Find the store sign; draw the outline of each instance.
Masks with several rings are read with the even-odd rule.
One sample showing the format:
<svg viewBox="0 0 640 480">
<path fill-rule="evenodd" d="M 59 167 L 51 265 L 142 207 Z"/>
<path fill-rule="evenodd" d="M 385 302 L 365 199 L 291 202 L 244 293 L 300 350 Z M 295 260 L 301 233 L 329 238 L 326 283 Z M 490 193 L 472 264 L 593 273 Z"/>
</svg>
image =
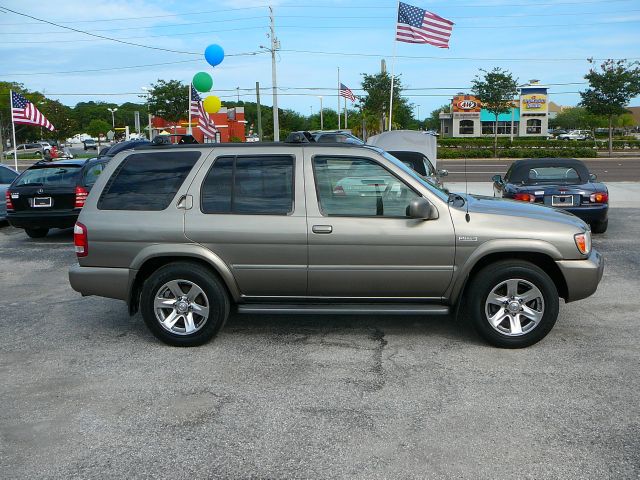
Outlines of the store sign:
<svg viewBox="0 0 640 480">
<path fill-rule="evenodd" d="M 452 104 L 454 113 L 479 113 L 481 109 L 481 104 L 480 99 L 474 96 L 468 95 L 457 95 L 459 96 L 454 96 Z"/>
<path fill-rule="evenodd" d="M 542 113 L 547 111 L 547 99 L 546 95 L 542 94 L 526 94 L 521 96 L 522 110 L 525 112 L 538 112 Z"/>
</svg>

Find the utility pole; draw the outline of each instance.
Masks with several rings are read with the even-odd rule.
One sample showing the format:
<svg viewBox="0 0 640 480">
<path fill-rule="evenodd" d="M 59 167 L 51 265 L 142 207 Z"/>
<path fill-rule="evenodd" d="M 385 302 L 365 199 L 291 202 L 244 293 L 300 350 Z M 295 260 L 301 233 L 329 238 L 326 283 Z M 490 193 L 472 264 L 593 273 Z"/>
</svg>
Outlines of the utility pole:
<svg viewBox="0 0 640 480">
<path fill-rule="evenodd" d="M 274 141 L 277 142 L 280 140 L 279 129 L 279 117 L 277 97 L 277 85 L 276 62 L 276 51 L 281 47 L 275 33 L 274 15 L 273 8 L 269 5 L 270 28 L 272 67 L 272 79 L 273 101 L 273 119 Z"/>
<path fill-rule="evenodd" d="M 261 141 L 263 141 L 262 122 L 261 114 L 260 91 L 260 87 L 259 82 L 256 82 L 256 88 L 257 110 L 257 127 L 259 139 Z"/>
<path fill-rule="evenodd" d="M 323 96 L 319 96 L 318 98 L 320 99 L 320 129 L 323 130 L 324 130 L 323 116 Z"/>
<path fill-rule="evenodd" d="M 239 87 L 236 88 L 237 92 L 237 103 L 241 102 L 240 101 L 239 91 Z"/>
</svg>

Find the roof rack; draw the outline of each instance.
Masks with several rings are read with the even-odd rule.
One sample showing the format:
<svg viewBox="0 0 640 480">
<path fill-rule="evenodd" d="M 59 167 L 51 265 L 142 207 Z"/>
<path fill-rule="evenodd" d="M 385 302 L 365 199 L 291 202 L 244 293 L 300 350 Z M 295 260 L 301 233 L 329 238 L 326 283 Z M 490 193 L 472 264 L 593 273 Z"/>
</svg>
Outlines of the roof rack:
<svg viewBox="0 0 640 480">
<path fill-rule="evenodd" d="M 162 135 L 158 135 L 154 137 L 151 143 L 155 146 L 164 145 L 172 145 L 173 143 L 171 140 L 172 137 L 179 137 L 177 144 L 197 144 L 199 143 L 192 135 L 188 134 L 164 134 Z"/>
</svg>

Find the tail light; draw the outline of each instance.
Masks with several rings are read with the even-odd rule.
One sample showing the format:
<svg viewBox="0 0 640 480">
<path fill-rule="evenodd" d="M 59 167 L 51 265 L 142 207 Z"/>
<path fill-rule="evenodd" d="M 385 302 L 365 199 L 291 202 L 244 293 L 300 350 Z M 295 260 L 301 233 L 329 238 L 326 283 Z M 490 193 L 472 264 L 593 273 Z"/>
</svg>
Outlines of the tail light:
<svg viewBox="0 0 640 480">
<path fill-rule="evenodd" d="M 514 195 L 514 199 L 520 201 L 531 202 L 531 203 L 535 202 L 535 195 L 534 195 L 527 193 L 517 193 Z"/>
<path fill-rule="evenodd" d="M 75 191 L 75 203 L 74 208 L 82 208 L 84 205 L 87 197 L 89 193 L 84 187 L 80 186 L 76 186 Z"/>
<path fill-rule="evenodd" d="M 5 192 L 6 204 L 6 208 L 7 212 L 12 211 L 14 211 L 14 207 L 12 201 L 10 193 L 7 189 Z"/>
<path fill-rule="evenodd" d="M 608 203 L 608 193 L 604 192 L 598 192 L 600 193 L 595 193 L 590 195 L 590 202 L 593 203 L 597 203 L 604 204 Z"/>
<path fill-rule="evenodd" d="M 343 187 L 340 185 L 336 185 L 338 186 L 334 187 L 333 192 L 334 195 L 342 196 L 346 195 L 346 194 Z"/>
<path fill-rule="evenodd" d="M 79 222 L 77 222 L 74 227 L 74 238 L 75 252 L 78 257 L 84 257 L 88 255 L 88 239 L 87 230 L 86 226 Z"/>
</svg>

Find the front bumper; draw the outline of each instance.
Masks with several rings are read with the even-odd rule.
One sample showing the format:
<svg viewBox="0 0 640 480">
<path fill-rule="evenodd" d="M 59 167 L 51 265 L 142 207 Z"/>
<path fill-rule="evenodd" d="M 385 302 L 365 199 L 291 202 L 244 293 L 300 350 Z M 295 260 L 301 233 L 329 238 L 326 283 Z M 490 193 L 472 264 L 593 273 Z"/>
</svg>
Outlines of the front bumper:
<svg viewBox="0 0 640 480">
<path fill-rule="evenodd" d="M 587 259 L 581 260 L 562 260 L 556 262 L 564 277 L 567 287 L 567 294 L 566 303 L 586 298 L 595 292 L 603 275 L 604 267 L 604 259 L 600 253 L 596 250 L 592 249 L 591 253 Z"/>
<path fill-rule="evenodd" d="M 89 267 L 74 265 L 69 270 L 69 280 L 72 288 L 84 296 L 94 295 L 128 301 L 130 287 L 137 271 L 125 268 Z"/>
<path fill-rule="evenodd" d="M 24 212 L 11 212 L 7 214 L 7 219 L 10 225 L 19 228 L 69 228 L 74 226 L 81 210 L 64 210 L 62 211 L 49 211 L 22 213 Z"/>
</svg>

